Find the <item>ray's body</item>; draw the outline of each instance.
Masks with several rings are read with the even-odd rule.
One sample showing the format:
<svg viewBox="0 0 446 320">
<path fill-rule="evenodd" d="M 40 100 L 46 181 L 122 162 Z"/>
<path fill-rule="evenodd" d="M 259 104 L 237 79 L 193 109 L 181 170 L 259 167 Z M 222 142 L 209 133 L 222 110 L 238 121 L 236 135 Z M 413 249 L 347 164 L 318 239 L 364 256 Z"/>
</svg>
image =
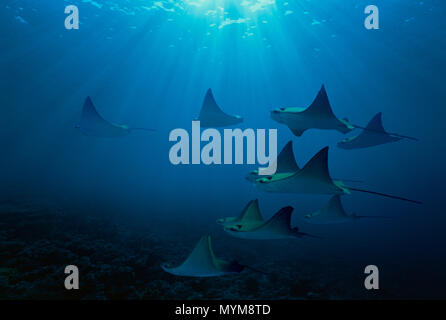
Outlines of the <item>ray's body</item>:
<svg viewBox="0 0 446 320">
<path fill-rule="evenodd" d="M 382 122 L 382 112 L 376 114 L 360 134 L 352 137 L 347 138 L 338 143 L 338 147 L 344 149 L 358 149 L 371 147 L 379 145 L 398 141 L 406 138 L 411 139 L 415 139 L 413 138 L 400 136 L 395 134 L 387 133 L 384 128 Z"/>
<path fill-rule="evenodd" d="M 229 274 L 240 273 L 245 267 L 234 261 L 231 262 L 217 258 L 213 251 L 210 236 L 203 236 L 199 241 L 187 259 L 180 265 L 176 267 L 172 267 L 171 265 L 166 263 L 162 265 L 162 269 L 167 272 L 176 276 L 199 277 L 210 277 L 221 276 Z"/>
<path fill-rule="evenodd" d="M 269 192 L 280 193 L 322 194 L 336 195 L 349 194 L 354 191 L 373 194 L 381 196 L 420 204 L 421 202 L 397 196 L 347 186 L 340 180 L 333 180 L 330 175 L 328 167 L 328 146 L 320 150 L 300 171 L 289 173 L 280 173 L 262 178 L 257 179 L 255 185 L 258 189 Z"/>
<path fill-rule="evenodd" d="M 308 234 L 299 232 L 297 227 L 291 228 L 291 216 L 293 208 L 289 206 L 285 207 L 280 210 L 271 218 L 267 221 L 264 221 L 261 215 L 258 204 L 258 200 L 251 200 L 238 217 L 231 217 L 217 220 L 217 222 L 223 225 L 224 231 L 234 237 L 245 239 L 260 240 L 271 240 L 282 239 L 299 238 Z"/>
<path fill-rule="evenodd" d="M 81 121 L 76 125 L 76 128 L 79 129 L 82 134 L 87 136 L 109 138 L 116 138 L 126 136 L 136 130 L 151 131 L 155 131 L 147 128 L 130 128 L 125 125 L 121 125 L 112 123 L 106 120 L 99 114 L 94 105 L 90 97 L 87 97 L 84 104 L 81 117 Z"/>
<path fill-rule="evenodd" d="M 333 112 L 324 86 L 323 85 L 317 96 L 311 105 L 307 108 L 292 107 L 279 109 L 271 111 L 271 118 L 280 123 L 287 125 L 294 135 L 300 137 L 305 131 L 310 129 L 335 130 L 345 134 L 354 129 L 354 126 L 349 123 L 346 119 L 338 119 Z"/>
<path fill-rule="evenodd" d="M 200 122 L 200 127 L 208 127 L 212 128 L 223 127 L 234 125 L 243 122 L 243 117 L 236 115 L 231 115 L 223 112 L 216 102 L 211 89 L 208 89 L 205 96 L 199 116 L 196 120 Z"/>
</svg>

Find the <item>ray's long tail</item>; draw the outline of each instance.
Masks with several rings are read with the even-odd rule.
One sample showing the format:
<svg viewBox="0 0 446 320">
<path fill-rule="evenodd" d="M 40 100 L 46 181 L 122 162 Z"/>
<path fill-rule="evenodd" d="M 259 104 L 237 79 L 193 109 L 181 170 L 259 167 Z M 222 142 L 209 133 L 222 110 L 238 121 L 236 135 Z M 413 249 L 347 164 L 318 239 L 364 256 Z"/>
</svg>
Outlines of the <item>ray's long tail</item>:
<svg viewBox="0 0 446 320">
<path fill-rule="evenodd" d="M 241 265 L 245 268 L 252 271 L 265 275 L 271 275 L 271 273 L 265 272 L 250 266 L 246 265 Z"/>
<path fill-rule="evenodd" d="M 299 231 L 299 236 L 309 237 L 312 238 L 319 239 L 323 239 L 323 237 L 311 234 L 300 232 Z"/>
<path fill-rule="evenodd" d="M 152 132 L 156 132 L 156 130 L 155 129 L 147 128 L 132 128 L 129 130 L 134 131 L 141 131 Z"/>
<path fill-rule="evenodd" d="M 307 233 L 303 232 L 300 232 L 298 228 L 296 227 L 294 228 L 293 229 L 293 233 L 295 237 L 299 238 L 303 237 L 307 237 L 319 239 L 323 239 L 323 237 Z"/>
<path fill-rule="evenodd" d="M 403 138 L 415 141 L 420 141 L 416 138 L 412 137 L 395 133 L 387 133 L 387 134 L 395 136 L 401 138 Z M 360 129 L 369 131 L 377 133 L 384 134 L 384 133 L 377 130 L 373 130 L 369 128 L 364 127 L 357 125 L 353 124 L 352 123 L 353 127 Z"/>
<path fill-rule="evenodd" d="M 332 178 L 334 180 L 340 180 L 344 182 L 360 183 L 362 183 L 365 181 L 359 180 L 344 179 Z"/>
<path fill-rule="evenodd" d="M 360 215 L 356 217 L 361 219 L 364 218 L 370 219 L 368 218 L 373 219 L 392 219 L 392 217 L 382 216 L 370 216 L 364 215 Z"/>
<path fill-rule="evenodd" d="M 373 194 L 389 198 L 405 201 L 418 204 L 422 204 L 422 202 L 416 200 L 408 199 L 403 197 L 392 195 L 387 194 L 373 191 L 360 189 L 357 188 L 347 187 L 349 190 L 354 191 L 366 193 Z"/>
</svg>

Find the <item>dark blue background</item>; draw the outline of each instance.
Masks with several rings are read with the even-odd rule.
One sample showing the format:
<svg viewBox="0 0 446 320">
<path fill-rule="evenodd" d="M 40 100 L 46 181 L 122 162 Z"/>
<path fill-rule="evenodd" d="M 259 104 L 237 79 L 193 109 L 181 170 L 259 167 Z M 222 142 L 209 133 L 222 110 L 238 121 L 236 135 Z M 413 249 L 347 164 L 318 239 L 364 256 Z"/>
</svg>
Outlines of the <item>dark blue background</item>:
<svg viewBox="0 0 446 320">
<path fill-rule="evenodd" d="M 114 1 L 125 11 L 112 10 L 109 1 L 101 8 L 79 1 L 5 1 L 0 4 L 0 190 L 2 198 L 22 196 L 48 198 L 83 214 L 100 214 L 115 220 L 153 223 L 159 232 L 192 246 L 201 235 L 208 232 L 214 236 L 216 252 L 222 242 L 258 251 L 258 261 L 277 259 L 276 269 L 294 259 L 308 258 L 327 265 L 324 277 L 330 277 L 330 267 L 341 272 L 349 265 L 359 278 L 366 264 L 380 265 L 384 285 L 407 297 L 443 297 L 445 258 L 444 144 L 445 94 L 444 86 L 446 30 L 443 19 L 445 4 L 440 0 L 412 1 L 372 1 L 380 10 L 380 30 L 365 30 L 363 9 L 370 1 L 335 0 L 319 1 L 280 1 L 254 12 L 231 1 L 216 1 L 225 6 L 225 19 L 249 18 L 249 22 L 218 27 L 222 19 L 204 14 L 216 6 L 212 0 L 197 8 L 182 1 L 183 10 L 166 1 L 165 7 L 174 11 L 141 8 L 150 5 L 145 1 Z M 329 163 L 332 176 L 365 181 L 359 186 L 423 201 L 423 206 L 364 194 L 355 194 L 342 198 L 346 209 L 361 215 L 382 215 L 393 219 L 360 221 L 348 225 L 312 226 L 300 221 L 303 216 L 320 208 L 329 196 L 267 194 L 254 189 L 243 177 L 255 166 L 172 166 L 168 158 L 168 133 L 176 127 L 191 129 L 191 121 L 198 115 L 205 92 L 211 87 L 218 102 L 226 112 L 242 115 L 245 119 L 242 128 L 279 128 L 279 150 L 292 138 L 297 162 L 302 166 L 322 147 L 330 144 Z M 383 112 L 384 125 L 389 131 L 418 137 L 418 142 L 406 140 L 363 150 L 340 150 L 334 145 L 345 137 L 334 131 L 309 130 L 300 138 L 294 137 L 288 129 L 269 118 L 269 111 L 276 107 L 310 105 L 321 85 L 325 84 L 335 114 L 363 126 L 378 112 Z M 324 239 L 255 244 L 228 238 L 214 222 L 218 217 L 237 215 L 247 202 L 258 197 L 263 215 L 269 217 L 283 206 L 292 205 L 295 209 L 293 220 L 303 231 L 321 235 Z M 99 139 L 82 136 L 74 127 L 79 120 L 84 99 L 91 96 L 101 114 L 110 121 L 158 129 L 154 134 L 140 133 L 120 139 Z M 64 28 L 64 6 L 77 3 L 80 10 L 81 29 L 69 31 Z M 266 248 L 270 254 L 262 258 L 260 248 Z"/>
</svg>

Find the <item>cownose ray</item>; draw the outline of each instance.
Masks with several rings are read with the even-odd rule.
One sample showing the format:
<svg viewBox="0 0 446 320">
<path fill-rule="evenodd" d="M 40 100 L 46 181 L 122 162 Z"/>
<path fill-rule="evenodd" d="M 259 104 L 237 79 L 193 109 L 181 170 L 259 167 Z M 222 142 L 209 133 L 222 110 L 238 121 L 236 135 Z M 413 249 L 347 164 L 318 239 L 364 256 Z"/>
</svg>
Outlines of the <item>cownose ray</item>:
<svg viewBox="0 0 446 320">
<path fill-rule="evenodd" d="M 99 114 L 92 101 L 90 97 L 87 97 L 84 103 L 80 122 L 75 127 L 80 130 L 82 134 L 87 136 L 104 137 L 110 138 L 121 137 L 125 136 L 137 130 L 154 131 L 153 129 L 143 128 L 130 128 L 125 125 L 120 125 L 112 123 L 106 120 Z"/>
<path fill-rule="evenodd" d="M 338 143 L 338 147 L 344 149 L 357 149 L 370 147 L 379 145 L 398 141 L 403 139 L 418 140 L 414 138 L 393 133 L 388 133 L 384 128 L 382 122 L 382 113 L 380 112 L 372 118 L 372 119 L 360 134 L 352 137 L 347 138 Z"/>
<path fill-rule="evenodd" d="M 317 96 L 313 102 L 309 107 L 305 108 L 294 107 L 282 108 L 271 111 L 271 118 L 280 123 L 287 125 L 294 135 L 300 137 L 307 129 L 315 129 L 336 130 L 344 134 L 349 132 L 355 128 L 347 119 L 340 119 L 336 117 L 332 110 L 324 85 L 323 84 Z"/>
<path fill-rule="evenodd" d="M 340 180 L 333 180 L 330 175 L 328 167 L 328 152 L 329 148 L 326 147 L 321 150 L 299 171 L 290 173 L 280 173 L 257 179 L 254 185 L 261 190 L 276 193 L 292 193 L 315 194 L 327 194 L 336 195 L 349 194 L 353 191 L 368 193 L 390 198 L 416 203 L 421 204 L 421 202 L 401 197 L 378 192 L 360 189 L 347 186 Z"/>
<path fill-rule="evenodd" d="M 280 239 L 299 238 L 312 235 L 300 232 L 297 227 L 291 227 L 291 216 L 293 208 L 289 206 L 280 209 L 273 217 L 266 221 L 263 220 L 258 207 L 258 200 L 251 200 L 247 206 L 239 217 L 231 217 L 217 220 L 217 222 L 223 225 L 223 230 L 232 236 L 237 238 L 257 240 L 271 240 Z"/>
<path fill-rule="evenodd" d="M 276 174 L 281 173 L 293 173 L 299 171 L 300 169 L 297 163 L 294 155 L 293 148 L 292 140 L 290 140 L 280 152 L 277 158 L 277 165 Z M 260 178 L 265 177 L 269 177 L 264 175 L 259 175 L 258 170 L 253 170 L 245 177 L 249 182 L 254 183 Z M 349 180 L 343 179 L 343 181 L 350 182 L 363 182 L 358 180 Z"/>
<path fill-rule="evenodd" d="M 343 207 L 340 195 L 333 195 L 330 199 L 321 209 L 315 212 L 308 214 L 304 216 L 307 222 L 313 224 L 334 224 L 343 223 L 365 218 L 384 218 L 381 216 L 367 216 L 357 215 L 354 213 L 347 213 Z"/>
<path fill-rule="evenodd" d="M 196 120 L 200 122 L 200 127 L 224 127 L 234 125 L 243 122 L 243 118 L 238 115 L 231 115 L 226 113 L 222 111 L 216 102 L 211 89 L 208 89 L 205 96 L 199 116 Z"/>
</svg>

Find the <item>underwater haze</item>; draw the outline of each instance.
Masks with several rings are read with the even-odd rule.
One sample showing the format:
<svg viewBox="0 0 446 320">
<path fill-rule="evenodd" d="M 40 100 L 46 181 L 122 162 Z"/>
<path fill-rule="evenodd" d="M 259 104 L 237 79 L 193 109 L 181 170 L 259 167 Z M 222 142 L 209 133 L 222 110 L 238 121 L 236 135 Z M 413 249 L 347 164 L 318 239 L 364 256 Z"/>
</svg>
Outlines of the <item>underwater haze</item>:
<svg viewBox="0 0 446 320">
<path fill-rule="evenodd" d="M 0 298 L 137 299 L 444 299 L 446 280 L 445 145 L 446 93 L 444 85 L 446 41 L 445 4 L 444 0 L 323 0 L 182 0 L 70 0 L 60 1 L 2 0 L 0 10 Z M 358 181 L 345 184 L 423 202 L 418 204 L 357 192 L 341 197 L 346 211 L 362 216 L 380 216 L 375 219 L 361 219 L 344 224 L 316 225 L 308 223 L 304 216 L 320 209 L 331 197 L 326 195 L 267 193 L 256 188 L 244 177 L 260 165 L 173 165 L 169 160 L 169 133 L 179 127 L 191 132 L 192 121 L 198 116 L 208 88 L 223 111 L 243 117 L 244 121 L 231 128 L 278 129 L 278 153 L 291 139 L 297 163 L 301 169 L 318 151 L 329 145 L 329 168 L 332 177 Z M 344 150 L 336 145 L 347 136 L 338 131 L 311 129 L 298 138 L 286 126 L 271 119 L 271 110 L 284 107 L 308 107 L 324 84 L 335 115 L 363 127 L 380 111 L 386 130 L 417 138 L 417 142 L 407 139 L 362 149 Z M 301 231 L 318 237 L 275 240 L 250 240 L 233 238 L 216 223 L 218 218 L 238 216 L 250 200 L 258 199 L 261 213 L 266 220 L 286 205 L 294 208 L 291 223 Z M 203 235 L 210 234 L 216 256 L 254 267 L 241 273 L 208 278 L 177 277 L 162 271 L 162 262 L 182 263 Z M 76 127 L 81 119 L 84 102 L 89 95 L 100 115 L 111 122 L 156 131 L 139 131 L 117 139 L 85 136 Z M 77 265 L 84 280 L 78 292 L 68 292 L 63 286 L 65 265 Z M 364 267 L 376 264 L 380 273 L 379 290 L 364 289 Z M 364 8 L 371 3 L 379 8 L 379 30 L 369 30 L 364 27 Z M 64 25 L 66 5 L 79 7 L 79 30 L 67 30 Z"/>
</svg>

